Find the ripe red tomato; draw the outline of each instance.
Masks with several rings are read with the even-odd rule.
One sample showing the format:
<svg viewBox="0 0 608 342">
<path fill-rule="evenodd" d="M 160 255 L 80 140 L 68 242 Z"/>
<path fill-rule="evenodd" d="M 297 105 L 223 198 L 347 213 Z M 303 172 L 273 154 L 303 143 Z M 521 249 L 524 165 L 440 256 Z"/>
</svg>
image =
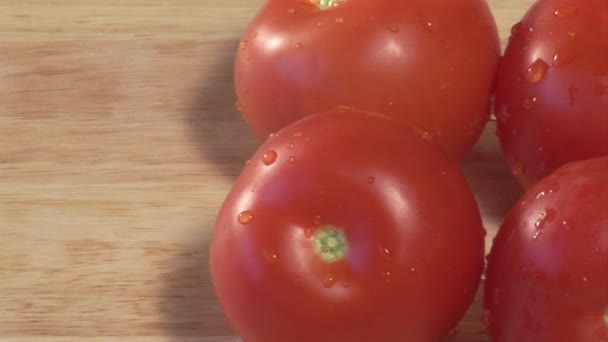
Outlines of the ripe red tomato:
<svg viewBox="0 0 608 342">
<path fill-rule="evenodd" d="M 515 25 L 499 71 L 496 100 L 498 134 L 504 153 L 511 164 L 514 173 L 523 184 L 527 186 L 540 179 L 567 162 L 608 155 L 608 0 L 540 0 L 530 10 L 520 23 Z"/>
<path fill-rule="evenodd" d="M 474 197 L 456 165 L 434 146 L 384 116 L 351 110 L 343 110 L 310 116 L 286 127 L 264 143 L 246 167 L 229 194 L 219 214 L 211 244 L 210 261 L 214 288 L 229 320 L 246 342 L 437 341 L 453 329 L 471 303 L 477 288 L 483 266 L 484 246 L 484 231 Z"/>
<path fill-rule="evenodd" d="M 254 133 L 262 140 L 282 127 L 308 114 L 329 110 L 342 105 L 351 106 L 385 114 L 414 124 L 427 130 L 444 151 L 454 160 L 461 160 L 477 141 L 489 115 L 489 102 L 500 51 L 496 26 L 486 0 L 455 1 L 451 0 L 390 0 L 358 1 L 268 0 L 253 21 L 244 35 L 236 58 L 235 75 L 238 106 Z M 324 10 L 318 8 L 329 2 L 335 4 Z"/>
<path fill-rule="evenodd" d="M 565 165 L 529 189 L 520 202 L 509 213 L 494 242 L 488 261 L 487 278 L 485 288 L 486 323 L 494 342 L 608 342 L 608 157 L 590 160 L 575 162 Z"/>
</svg>

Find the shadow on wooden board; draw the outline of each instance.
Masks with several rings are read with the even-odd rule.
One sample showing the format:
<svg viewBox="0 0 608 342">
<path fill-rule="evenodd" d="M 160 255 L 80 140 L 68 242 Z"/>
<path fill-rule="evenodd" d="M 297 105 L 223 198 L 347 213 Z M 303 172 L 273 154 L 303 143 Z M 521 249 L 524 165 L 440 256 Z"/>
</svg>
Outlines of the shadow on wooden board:
<svg viewBox="0 0 608 342">
<path fill-rule="evenodd" d="M 183 245 L 179 247 L 179 251 L 171 261 L 174 265 L 170 268 L 174 271 L 163 275 L 161 280 L 163 289 L 161 294 L 162 300 L 160 306 L 166 335 L 170 336 L 170 341 L 180 342 L 205 337 L 226 337 L 225 341 L 232 341 L 236 338 L 229 339 L 228 336 L 235 336 L 234 332 L 225 318 L 215 295 L 212 284 L 209 265 L 209 241 L 212 224 L 208 223 L 200 230 L 201 234 L 194 237 L 185 237 Z"/>
<path fill-rule="evenodd" d="M 236 178 L 240 173 L 245 162 L 260 144 L 250 132 L 246 123 L 236 109 L 235 105 L 236 101 L 233 72 L 235 56 L 239 41 L 234 39 L 218 43 L 208 50 L 215 52 L 215 59 L 210 62 L 210 66 L 201 82 L 197 97 L 193 99 L 192 110 L 188 115 L 186 124 L 192 139 L 199 148 L 201 156 L 209 165 L 213 165 L 219 174 L 227 177 Z"/>
</svg>

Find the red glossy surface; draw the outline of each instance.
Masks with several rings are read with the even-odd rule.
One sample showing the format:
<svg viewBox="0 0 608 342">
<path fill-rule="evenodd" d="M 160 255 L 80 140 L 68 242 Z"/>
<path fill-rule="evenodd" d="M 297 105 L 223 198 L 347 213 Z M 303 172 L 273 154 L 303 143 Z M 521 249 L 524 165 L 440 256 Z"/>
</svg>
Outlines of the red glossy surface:
<svg viewBox="0 0 608 342">
<path fill-rule="evenodd" d="M 282 127 L 306 115 L 346 105 L 381 113 L 416 124 L 429 132 L 452 159 L 462 159 L 478 139 L 489 115 L 489 99 L 500 53 L 498 35 L 494 20 L 486 2 L 481 0 L 460 1 L 446 0 L 347 0 L 325 12 L 303 0 L 268 0 L 243 36 L 236 59 L 235 76 L 239 108 L 256 135 L 262 140 Z"/>
<path fill-rule="evenodd" d="M 311 116 L 287 127 L 265 142 L 246 167 L 228 196 L 219 214 L 211 245 L 211 268 L 214 286 L 228 318 L 246 342 L 437 341 L 450 332 L 465 313 L 477 289 L 483 264 L 484 234 L 479 212 L 470 189 L 456 166 L 433 146 L 409 130 L 384 117 L 355 111 L 346 110 Z M 347 253 L 342 259 L 326 263 L 314 253 L 313 242 L 316 232 L 328 225 L 339 228 L 347 238 Z"/>
<path fill-rule="evenodd" d="M 532 187 L 510 211 L 494 242 L 489 258 L 485 290 L 486 322 L 494 342 L 603 342 L 608 341 L 608 156 L 603 158 L 567 164 Z"/>
<path fill-rule="evenodd" d="M 608 0 L 541 0 L 533 6 L 521 22 L 514 26 L 500 69 L 497 88 L 496 107 L 498 122 L 498 133 L 504 153 L 512 166 L 513 172 L 523 184 L 529 185 L 542 178 L 566 162 L 608 155 Z"/>
</svg>

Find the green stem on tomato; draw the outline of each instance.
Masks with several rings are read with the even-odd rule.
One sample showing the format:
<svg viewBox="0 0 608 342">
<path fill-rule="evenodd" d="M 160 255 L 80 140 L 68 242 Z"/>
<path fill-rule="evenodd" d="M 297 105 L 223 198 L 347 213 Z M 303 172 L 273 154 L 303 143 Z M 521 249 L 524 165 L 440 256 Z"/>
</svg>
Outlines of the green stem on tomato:
<svg viewBox="0 0 608 342">
<path fill-rule="evenodd" d="M 324 10 L 337 6 L 339 3 L 343 1 L 344 0 L 318 0 L 316 3 L 318 8 Z"/>
<path fill-rule="evenodd" d="M 323 226 L 316 231 L 312 239 L 314 252 L 325 262 L 332 262 L 340 260 L 344 258 L 348 250 L 348 243 L 342 230 L 332 226 Z"/>
</svg>

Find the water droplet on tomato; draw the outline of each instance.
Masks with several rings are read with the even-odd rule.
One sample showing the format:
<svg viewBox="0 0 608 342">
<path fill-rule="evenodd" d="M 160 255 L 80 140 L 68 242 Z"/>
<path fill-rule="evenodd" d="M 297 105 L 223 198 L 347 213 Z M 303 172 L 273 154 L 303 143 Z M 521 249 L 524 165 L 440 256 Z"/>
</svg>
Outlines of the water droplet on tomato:
<svg viewBox="0 0 608 342">
<path fill-rule="evenodd" d="M 577 33 L 573 31 L 569 31 L 567 34 L 567 36 L 571 38 L 575 38 L 577 34 L 575 34 Z"/>
<path fill-rule="evenodd" d="M 489 327 L 491 316 L 491 312 L 488 308 L 484 309 L 482 314 L 481 317 L 481 321 L 484 326 Z"/>
<path fill-rule="evenodd" d="M 298 42 L 298 43 L 295 44 L 295 47 L 299 49 L 303 48 L 303 44 Z"/>
<path fill-rule="evenodd" d="M 273 164 L 276 160 L 278 156 L 277 152 L 273 150 L 271 150 L 265 153 L 264 154 L 262 160 L 264 164 L 268 166 Z"/>
<path fill-rule="evenodd" d="M 392 279 L 392 275 L 390 271 L 386 271 L 382 272 L 382 277 L 385 282 L 390 283 Z"/>
<path fill-rule="evenodd" d="M 288 149 L 293 149 L 295 148 L 295 144 L 293 143 L 289 143 L 287 146 Z"/>
<path fill-rule="evenodd" d="M 379 245 L 381 246 L 378 246 L 378 250 L 379 250 L 381 256 L 385 259 L 391 259 L 392 255 L 390 250 L 387 247 L 383 246 Z"/>
<path fill-rule="evenodd" d="M 288 159 L 288 163 L 290 164 L 294 164 L 296 159 L 294 156 L 290 156 Z"/>
<path fill-rule="evenodd" d="M 264 251 L 263 254 L 266 261 L 271 264 L 276 264 L 278 260 L 278 255 L 275 253 L 273 253 L 268 251 Z"/>
<path fill-rule="evenodd" d="M 251 164 L 251 160 L 250 159 L 245 162 L 245 166 L 249 166 Z"/>
<path fill-rule="evenodd" d="M 330 273 L 331 274 L 328 274 L 323 278 L 322 283 L 325 288 L 330 288 L 335 285 L 336 279 L 334 275 Z"/>
<path fill-rule="evenodd" d="M 238 112 L 242 113 L 243 111 L 242 105 L 241 105 L 240 101 L 237 100 L 235 106 Z"/>
<path fill-rule="evenodd" d="M 374 184 L 375 182 L 375 177 L 371 176 L 369 177 L 368 178 L 368 184 Z"/>
<path fill-rule="evenodd" d="M 525 110 L 529 110 L 533 109 L 536 104 L 537 100 L 537 97 L 533 96 L 534 97 L 529 97 L 524 99 L 522 103 L 522 105 Z"/>
<path fill-rule="evenodd" d="M 315 215 L 313 218 L 312 222 L 314 226 L 320 226 L 322 223 L 322 217 L 319 215 Z"/>
<path fill-rule="evenodd" d="M 250 223 L 253 219 L 253 215 L 252 211 L 248 210 L 246 211 L 240 212 L 237 216 L 237 222 L 241 224 L 246 224 Z"/>
<path fill-rule="evenodd" d="M 569 18 L 573 17 L 578 13 L 578 9 L 576 6 L 572 5 L 568 5 L 559 8 L 554 11 L 554 15 L 559 18 Z"/>
<path fill-rule="evenodd" d="M 313 235 L 313 230 L 310 228 L 306 228 L 304 231 L 304 236 L 307 238 L 311 238 Z"/>
<path fill-rule="evenodd" d="M 300 132 L 295 132 L 293 136 L 297 138 L 297 137 L 301 137 L 303 134 Z"/>
<path fill-rule="evenodd" d="M 394 33 L 396 33 L 400 32 L 400 29 L 396 26 L 392 26 L 387 29 Z"/>
<path fill-rule="evenodd" d="M 246 50 L 248 46 L 248 41 L 246 40 L 244 40 L 240 42 L 239 47 L 242 51 L 245 51 Z"/>
<path fill-rule="evenodd" d="M 412 273 L 416 271 L 416 268 L 411 268 L 410 270 Z"/>
<path fill-rule="evenodd" d="M 561 66 L 572 62 L 576 57 L 576 52 L 574 48 L 572 47 L 564 47 L 562 48 L 557 50 L 553 57 L 553 63 L 551 63 L 555 66 Z"/>
<path fill-rule="evenodd" d="M 512 162 L 512 165 L 511 170 L 513 175 L 517 177 L 523 176 L 525 173 L 525 168 L 522 163 L 516 160 Z"/>
<path fill-rule="evenodd" d="M 540 81 L 546 73 L 549 66 L 546 62 L 539 58 L 527 69 L 525 76 L 526 80 L 530 83 L 536 83 Z"/>
<path fill-rule="evenodd" d="M 325 23 L 323 22 L 317 22 L 316 26 L 321 27 L 325 25 Z"/>
<path fill-rule="evenodd" d="M 510 31 L 511 35 L 515 35 L 519 33 L 522 25 L 521 21 L 519 22 L 518 22 L 512 26 Z"/>
<path fill-rule="evenodd" d="M 293 8 L 289 8 L 287 11 L 288 14 L 293 14 L 295 13 L 295 9 Z"/>
<path fill-rule="evenodd" d="M 336 24 L 337 23 L 341 23 L 340 24 L 344 22 L 344 18 L 343 17 L 339 17 L 335 19 Z"/>
<path fill-rule="evenodd" d="M 532 238 L 534 239 L 532 240 L 536 240 L 541 234 L 541 231 L 539 230 L 535 232 Z"/>
<path fill-rule="evenodd" d="M 538 195 L 537 193 L 536 199 L 540 199 L 545 196 L 545 192 L 543 191 L 541 191 Z"/>
</svg>

